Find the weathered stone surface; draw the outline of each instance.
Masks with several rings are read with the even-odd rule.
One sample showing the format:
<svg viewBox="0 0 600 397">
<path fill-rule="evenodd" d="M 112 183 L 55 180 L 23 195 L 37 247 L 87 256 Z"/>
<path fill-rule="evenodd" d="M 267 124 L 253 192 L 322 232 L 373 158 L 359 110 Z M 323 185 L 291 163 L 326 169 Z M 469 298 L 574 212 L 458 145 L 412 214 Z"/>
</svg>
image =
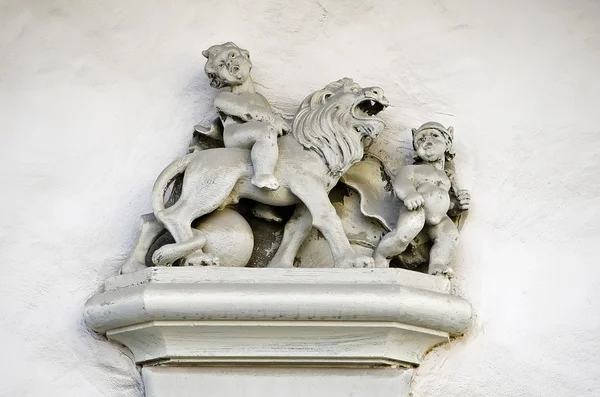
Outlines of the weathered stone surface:
<svg viewBox="0 0 600 397">
<path fill-rule="evenodd" d="M 210 128 L 203 130 L 197 127 L 190 153 L 172 163 L 159 175 L 153 190 L 154 216 L 144 216 L 136 247 L 121 270 L 124 274 L 144 267 L 150 258 L 154 266 L 244 266 L 250 261 L 249 255 L 243 264 L 234 250 L 248 251 L 246 244 L 254 239 L 252 229 L 242 218 L 236 219 L 230 214 L 231 225 L 223 227 L 224 223 L 213 226 L 214 220 L 224 217 L 215 215 L 225 208 L 238 206 L 239 200 L 250 200 L 256 203 L 250 213 L 265 220 L 286 223 L 281 241 L 259 239 L 265 246 L 263 250 L 253 250 L 255 265 L 264 266 L 259 260 L 269 260 L 270 267 L 294 267 L 298 252 L 313 226 L 326 238 L 335 267 L 370 267 L 374 264 L 370 254 L 353 250 L 344 231 L 342 223 L 328 195 L 343 174 L 363 158 L 365 138 L 376 139 L 385 125 L 378 115 L 388 104 L 381 87 L 362 88 L 351 79 L 345 78 L 332 83 L 308 96 L 301 104 L 295 116 L 291 135 L 276 137 L 290 131 L 281 117 L 272 112 L 266 99 L 255 92 L 250 73 L 251 66 L 248 53 L 231 43 L 211 47 L 203 53 L 208 58 L 205 70 L 215 88 L 229 87 L 231 91 L 219 93 L 214 102 L 220 116 Z M 294 215 L 285 219 L 273 207 L 295 206 Z M 224 147 L 203 146 L 207 139 L 223 139 Z M 220 245 L 232 251 L 228 252 L 215 248 L 218 239 L 223 239 Z M 276 131 L 273 143 L 264 136 Z M 164 195 L 169 189 L 172 193 L 166 202 Z M 238 233 L 225 233 L 228 228 Z M 171 235 L 165 237 L 163 228 Z M 245 236 L 240 230 L 249 231 Z"/>
<path fill-rule="evenodd" d="M 93 329 L 129 347 L 138 363 L 157 365 L 225 364 L 230 365 L 255 364 L 347 367 L 416 366 L 429 348 L 465 331 L 471 320 L 471 307 L 466 301 L 449 293 L 449 280 L 399 269 L 347 269 L 343 272 L 333 269 L 168 268 L 158 267 L 116 277 L 106 282 L 105 291 L 91 298 L 86 305 L 86 322 Z"/>
</svg>

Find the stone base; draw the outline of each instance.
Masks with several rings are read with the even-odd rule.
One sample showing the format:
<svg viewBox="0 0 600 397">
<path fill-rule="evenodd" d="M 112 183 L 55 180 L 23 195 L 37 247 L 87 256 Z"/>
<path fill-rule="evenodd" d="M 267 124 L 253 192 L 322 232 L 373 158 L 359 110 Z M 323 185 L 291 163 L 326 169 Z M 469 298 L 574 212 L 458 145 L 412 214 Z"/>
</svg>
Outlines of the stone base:
<svg viewBox="0 0 600 397">
<path fill-rule="evenodd" d="M 447 333 L 392 322 L 330 321 L 153 321 L 133 326 L 119 328 L 107 332 L 108 338 L 119 342 L 130 348 L 139 364 L 150 363 L 154 365 L 247 365 L 323 366 L 344 367 L 379 367 L 412 366 L 419 362 L 424 353 L 432 346 L 449 341 Z"/>
<path fill-rule="evenodd" d="M 91 298 L 86 305 L 86 320 L 91 328 L 130 348 L 137 363 L 142 365 L 149 396 L 185 396 L 207 390 L 219 391 L 214 385 L 219 384 L 232 392 L 218 395 L 294 396 L 303 390 L 322 387 L 317 395 L 340 396 L 360 396 L 350 390 L 381 390 L 374 384 L 394 384 L 394 396 L 402 396 L 401 386 L 429 349 L 464 331 L 470 323 L 471 307 L 466 301 L 449 293 L 450 283 L 446 279 L 398 269 L 295 269 L 201 268 L 150 268 L 145 270 L 112 278 L 105 283 L 105 291 Z M 233 394 L 240 380 L 257 393 Z M 330 382 L 339 382 L 338 395 L 328 391 Z M 285 393 L 258 393 L 267 386 L 274 391 L 280 386 Z M 388 394 L 369 393 L 384 397 Z"/>
</svg>

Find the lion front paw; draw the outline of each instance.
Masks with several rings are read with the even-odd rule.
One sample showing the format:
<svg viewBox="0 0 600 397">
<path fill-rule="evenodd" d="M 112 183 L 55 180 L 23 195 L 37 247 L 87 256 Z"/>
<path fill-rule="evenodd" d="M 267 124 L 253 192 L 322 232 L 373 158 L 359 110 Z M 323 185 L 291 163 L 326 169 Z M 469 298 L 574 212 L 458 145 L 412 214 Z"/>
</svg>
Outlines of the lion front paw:
<svg viewBox="0 0 600 397">
<path fill-rule="evenodd" d="M 188 256 L 184 261 L 183 266 L 219 266 L 221 265 L 219 257 L 215 255 L 209 254 L 202 252 L 197 252 L 199 253 L 194 253 Z"/>
<path fill-rule="evenodd" d="M 173 244 L 169 244 L 160 248 L 153 253 L 152 257 L 152 261 L 155 266 L 169 266 L 177 259 L 173 252 Z"/>
<path fill-rule="evenodd" d="M 267 266 L 267 268 L 292 268 L 294 267 L 293 263 L 281 262 L 277 262 L 271 261 Z"/>
<path fill-rule="evenodd" d="M 429 274 L 434 275 L 440 275 L 446 277 L 450 279 L 454 277 L 454 271 L 451 267 L 447 266 L 437 266 L 429 269 Z"/>
<path fill-rule="evenodd" d="M 349 258 L 345 259 L 338 263 L 335 267 L 340 268 L 374 268 L 374 258 L 367 256 L 359 256 L 357 257 Z"/>
<path fill-rule="evenodd" d="M 374 267 L 379 268 L 389 268 L 389 263 L 390 261 L 384 256 L 376 253 L 375 255 L 374 253 Z"/>
</svg>

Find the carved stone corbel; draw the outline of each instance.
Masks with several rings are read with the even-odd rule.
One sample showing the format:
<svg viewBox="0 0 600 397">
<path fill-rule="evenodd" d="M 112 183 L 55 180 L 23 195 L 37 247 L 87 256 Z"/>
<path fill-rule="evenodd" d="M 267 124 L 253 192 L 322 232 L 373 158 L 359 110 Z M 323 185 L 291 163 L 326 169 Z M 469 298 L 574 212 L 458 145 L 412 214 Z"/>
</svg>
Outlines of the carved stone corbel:
<svg viewBox="0 0 600 397">
<path fill-rule="evenodd" d="M 426 352 L 433 347 L 463 333 L 470 324 L 472 313 L 470 304 L 461 298 L 450 294 L 450 284 L 447 279 L 399 269 L 347 269 L 343 272 L 332 269 L 167 268 L 159 267 L 107 279 L 103 292 L 92 297 L 86 304 L 85 319 L 90 328 L 131 349 L 136 362 L 145 369 L 160 367 L 164 377 L 171 367 L 175 373 L 183 367 L 205 367 L 222 366 L 237 368 L 249 366 L 370 369 L 377 368 L 394 368 L 399 371 L 409 371 L 419 365 Z M 160 389 L 147 397 L 172 395 L 173 391 Z M 190 385 L 195 384 L 196 375 L 190 375 Z M 191 387 L 181 383 L 181 390 Z"/>
</svg>

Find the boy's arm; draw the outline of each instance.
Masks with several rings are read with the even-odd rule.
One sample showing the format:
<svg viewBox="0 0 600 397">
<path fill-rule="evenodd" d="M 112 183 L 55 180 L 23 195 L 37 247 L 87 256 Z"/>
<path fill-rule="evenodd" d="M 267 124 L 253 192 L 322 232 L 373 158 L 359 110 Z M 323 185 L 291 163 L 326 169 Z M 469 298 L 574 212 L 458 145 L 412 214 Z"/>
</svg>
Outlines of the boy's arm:
<svg viewBox="0 0 600 397">
<path fill-rule="evenodd" d="M 412 211 L 420 207 L 424 204 L 424 199 L 420 193 L 419 194 L 414 185 L 414 166 L 405 166 L 400 169 L 394 180 L 393 184 L 395 193 L 398 198 L 403 201 L 408 210 Z"/>
<path fill-rule="evenodd" d="M 401 167 L 395 178 L 393 182 L 394 191 L 396 195 L 400 200 L 404 200 L 409 194 L 417 192 L 412 181 L 414 172 L 413 167 L 409 165 L 407 166 Z"/>
<path fill-rule="evenodd" d="M 445 171 L 449 179 L 451 184 L 451 207 L 449 211 L 455 214 L 459 214 L 464 211 L 468 210 L 470 206 L 470 195 L 469 191 L 465 189 L 461 189 L 457 180 L 455 165 L 454 160 L 446 161 Z M 456 200 L 452 200 L 453 195 Z"/>
<path fill-rule="evenodd" d="M 239 100 L 239 95 L 228 92 L 220 92 L 216 97 L 214 101 L 214 105 L 217 111 L 225 113 L 227 115 L 242 118 L 243 114 L 248 112 L 247 111 L 248 106 Z"/>
<path fill-rule="evenodd" d="M 257 121 L 273 123 L 274 121 L 274 115 L 268 107 L 259 105 L 245 101 L 239 95 L 228 92 L 220 92 L 215 99 L 214 106 L 218 111 L 231 116 L 237 117 L 245 121 Z"/>
<path fill-rule="evenodd" d="M 291 128 L 287 121 L 280 116 L 276 114 L 274 114 L 274 119 L 272 124 L 274 128 L 278 131 L 278 135 L 280 136 L 284 134 L 291 132 Z"/>
<path fill-rule="evenodd" d="M 223 129 L 223 125 L 220 118 L 216 118 L 209 127 L 205 127 L 201 125 L 195 125 L 195 132 L 209 137 L 215 139 L 220 140 L 224 139 L 222 137 Z"/>
</svg>

